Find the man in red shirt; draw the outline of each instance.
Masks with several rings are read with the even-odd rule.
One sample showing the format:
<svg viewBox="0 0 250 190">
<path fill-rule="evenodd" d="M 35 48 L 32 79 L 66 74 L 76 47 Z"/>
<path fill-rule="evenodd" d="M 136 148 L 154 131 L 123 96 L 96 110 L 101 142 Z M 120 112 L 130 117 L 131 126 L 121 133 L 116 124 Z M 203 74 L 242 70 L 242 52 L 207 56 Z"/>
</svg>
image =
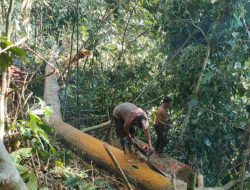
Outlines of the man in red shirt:
<svg viewBox="0 0 250 190">
<path fill-rule="evenodd" d="M 125 152 L 126 138 L 128 141 L 128 147 L 130 151 L 132 150 L 132 146 L 134 142 L 135 129 L 134 126 L 138 126 L 139 128 L 143 129 L 147 140 L 147 145 L 146 149 L 151 152 L 153 149 L 151 142 L 151 138 L 150 134 L 148 118 L 146 113 L 142 109 L 131 103 L 127 102 L 126 102 L 116 106 L 113 111 L 113 115 L 115 126 L 117 136 L 120 138 L 120 142 L 123 149 Z"/>
<path fill-rule="evenodd" d="M 171 121 L 168 112 L 168 108 L 171 106 L 172 102 L 172 98 L 168 97 L 164 97 L 163 101 L 157 112 L 156 120 L 155 121 L 154 126 L 157 136 L 156 144 L 155 145 L 155 149 L 156 153 L 162 154 L 165 146 L 166 145 L 167 135 L 168 132 L 171 127 Z"/>
</svg>

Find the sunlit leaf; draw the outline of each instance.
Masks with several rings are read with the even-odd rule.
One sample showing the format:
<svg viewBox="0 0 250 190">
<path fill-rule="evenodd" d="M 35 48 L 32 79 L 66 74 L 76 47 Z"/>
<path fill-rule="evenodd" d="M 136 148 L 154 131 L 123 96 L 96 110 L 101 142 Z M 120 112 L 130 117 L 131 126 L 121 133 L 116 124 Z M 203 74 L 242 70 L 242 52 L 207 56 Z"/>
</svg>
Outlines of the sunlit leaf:
<svg viewBox="0 0 250 190">
<path fill-rule="evenodd" d="M 38 189 L 38 185 L 37 178 L 34 172 L 32 172 L 31 174 L 30 172 L 29 179 L 29 180 L 27 184 L 26 183 L 27 187 L 27 190 L 37 190 Z"/>
<path fill-rule="evenodd" d="M 109 44 L 105 46 L 106 48 L 112 51 L 116 50 L 117 48 L 118 47 L 114 44 Z"/>
<path fill-rule="evenodd" d="M 48 120 L 53 113 L 53 109 L 49 106 L 46 106 L 44 109 L 45 113 L 45 119 Z"/>
<path fill-rule="evenodd" d="M 204 139 L 205 144 L 209 147 L 211 147 L 211 143 L 212 144 L 210 140 L 207 138 Z"/>
<path fill-rule="evenodd" d="M 16 55 L 21 57 L 25 57 L 26 56 L 26 52 L 21 48 L 17 47 L 14 47 L 10 49 L 11 52 Z"/>
<path fill-rule="evenodd" d="M 1 53 L 0 56 L 0 68 L 5 68 L 11 65 L 12 61 L 12 57 L 11 57 L 6 53 Z"/>
<path fill-rule="evenodd" d="M 240 17 L 236 15 L 234 15 L 235 18 L 239 27 L 242 27 L 243 25 L 243 24 Z"/>
<path fill-rule="evenodd" d="M 198 100 L 194 98 L 192 99 L 188 102 L 189 109 L 190 108 L 195 106 L 198 105 Z"/>
<path fill-rule="evenodd" d="M 7 47 L 8 46 L 12 45 L 12 43 L 8 40 L 6 36 L 0 36 L 0 42 L 1 40 L 0 45 L 0 47 L 3 49 Z"/>
<path fill-rule="evenodd" d="M 240 34 L 237 32 L 233 32 L 232 35 L 236 40 L 238 38 L 236 37 Z"/>
<path fill-rule="evenodd" d="M 26 167 L 22 165 L 18 164 L 16 164 L 17 169 L 19 173 L 21 176 L 28 173 L 29 171 L 30 170 Z"/>
<path fill-rule="evenodd" d="M 18 150 L 11 153 L 10 155 L 13 161 L 17 163 L 18 163 L 22 160 L 20 159 L 27 158 L 28 158 L 32 155 L 31 150 L 32 152 L 32 148 L 22 148 Z"/>
</svg>

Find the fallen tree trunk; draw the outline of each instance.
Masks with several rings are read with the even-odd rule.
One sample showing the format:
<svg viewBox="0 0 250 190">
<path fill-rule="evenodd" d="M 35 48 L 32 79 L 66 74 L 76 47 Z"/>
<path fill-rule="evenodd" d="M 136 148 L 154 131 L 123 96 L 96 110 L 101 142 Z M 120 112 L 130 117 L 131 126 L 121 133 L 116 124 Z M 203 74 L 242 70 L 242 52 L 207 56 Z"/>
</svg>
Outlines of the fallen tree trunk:
<svg viewBox="0 0 250 190">
<path fill-rule="evenodd" d="M 110 171 L 119 175 L 119 172 L 103 146 L 103 142 L 83 132 L 82 132 L 66 123 L 62 122 L 62 118 L 60 112 L 60 102 L 58 96 L 58 92 L 59 88 L 57 82 L 57 78 L 56 73 L 51 75 L 45 79 L 45 85 L 44 100 L 51 106 L 54 111 L 53 115 L 47 123 L 50 126 L 55 128 L 56 136 L 61 138 L 64 142 L 75 150 L 76 153 L 81 153 L 82 157 L 89 160 L 94 161 L 98 166 L 106 168 Z M 140 161 L 132 155 L 128 154 L 124 155 L 123 151 L 117 148 L 110 146 L 111 151 L 115 156 L 125 174 L 128 178 L 132 184 L 141 189 L 148 190 L 173 190 L 173 185 L 170 177 L 165 177 L 154 171 L 145 163 Z M 186 183 L 179 180 L 176 183 L 176 190 L 182 190 L 186 189 Z M 51 66 L 47 65 L 45 75 L 51 72 Z"/>
<path fill-rule="evenodd" d="M 177 160 L 172 158 L 167 155 L 164 155 L 164 157 L 160 157 L 156 154 L 154 153 L 147 159 L 159 168 L 164 172 L 170 175 L 174 175 L 179 179 L 183 180 L 184 182 L 189 183 L 190 176 L 193 174 L 193 170 L 187 165 Z M 93 130 L 106 128 L 111 127 L 111 121 L 108 121 L 101 124 L 94 126 L 86 128 L 80 131 L 87 132 L 91 131 Z M 145 144 L 144 142 L 138 139 L 137 138 L 138 143 L 142 148 Z"/>
<path fill-rule="evenodd" d="M 165 154 L 163 157 L 159 157 L 158 154 L 152 153 L 148 159 L 151 162 L 155 165 L 161 170 L 166 173 L 170 175 L 173 175 L 185 182 L 188 183 L 190 182 L 190 178 L 193 174 L 194 173 L 192 169 L 187 165 L 177 160 L 172 158 Z M 137 143 L 137 145 L 141 147 L 145 147 L 145 142 L 141 141 L 140 139 L 136 139 Z"/>
<path fill-rule="evenodd" d="M 117 168 L 120 172 L 123 178 L 124 179 L 129 190 L 133 190 L 128 180 L 121 167 L 120 166 L 120 165 L 111 151 L 106 143 L 104 143 L 104 146 L 107 152 L 112 160 L 116 166 Z"/>
<path fill-rule="evenodd" d="M 98 166 L 103 167 L 114 173 L 119 174 L 119 172 L 103 146 L 103 142 L 89 135 L 84 133 L 73 127 L 53 117 L 48 123 L 49 125 L 54 127 L 56 131 L 56 135 L 60 137 L 64 142 L 74 148 L 77 153 L 81 152 L 82 158 L 94 161 Z M 136 158 L 129 154 L 125 155 L 120 149 L 110 146 L 111 150 L 115 156 L 124 172 L 129 179 L 131 183 L 138 187 L 142 189 L 155 190 L 173 190 L 173 185 L 170 177 L 168 178 L 165 177 L 152 170 L 148 165 L 143 162 L 141 162 Z M 183 184 L 185 186 L 184 181 Z"/>
</svg>

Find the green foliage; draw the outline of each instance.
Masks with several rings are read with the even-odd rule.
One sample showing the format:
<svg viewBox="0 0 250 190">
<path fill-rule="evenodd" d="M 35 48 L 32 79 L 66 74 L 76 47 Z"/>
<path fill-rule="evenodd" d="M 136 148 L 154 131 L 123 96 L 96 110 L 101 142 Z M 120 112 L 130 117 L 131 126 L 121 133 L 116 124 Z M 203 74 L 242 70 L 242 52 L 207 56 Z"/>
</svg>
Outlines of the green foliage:
<svg viewBox="0 0 250 190">
<path fill-rule="evenodd" d="M 10 56 L 8 54 L 4 53 L 2 53 L 0 57 L 0 61 L 2 69 L 3 68 L 5 68 L 11 65 L 12 60 Z"/>
<path fill-rule="evenodd" d="M 19 164 L 21 161 L 30 157 L 31 157 L 32 153 L 32 148 L 22 148 L 18 150 L 13 152 L 10 154 L 12 159 L 14 162 Z"/>
<path fill-rule="evenodd" d="M 245 0 L 234 1 L 230 0 L 215 1 L 211 0 L 170 0 L 119 1 L 115 0 L 95 1 L 85 1 L 80 3 L 79 14 L 77 16 L 75 4 L 64 0 L 59 1 L 35 1 L 31 11 L 32 39 L 29 43 L 47 59 L 51 49 L 59 58 L 53 58 L 61 68 L 67 87 L 66 92 L 60 91 L 61 103 L 65 122 L 77 125 L 76 95 L 79 90 L 80 123 L 83 127 L 101 123 L 111 118 L 114 106 L 125 101 L 135 102 L 138 106 L 151 110 L 151 127 L 155 116 L 155 112 L 163 96 L 170 95 L 174 100 L 171 112 L 172 116 L 177 118 L 174 122 L 174 126 L 169 132 L 173 134 L 170 138 L 165 151 L 172 156 L 188 164 L 195 170 L 199 170 L 204 174 L 206 185 L 214 187 L 218 183 L 223 184 L 236 177 L 243 157 L 244 137 L 244 129 L 246 122 L 246 115 L 244 108 L 250 97 L 249 83 L 250 73 L 249 43 L 250 7 L 249 1 Z M 38 151 L 43 158 L 48 158 L 50 151 L 54 151 L 45 132 L 50 132 L 36 115 L 40 110 L 35 108 L 29 114 L 29 121 L 19 121 L 19 125 L 25 141 Z M 65 62 L 70 56 L 70 36 L 73 32 L 73 53 L 76 48 L 76 19 L 79 15 L 79 42 L 83 44 L 84 48 L 93 52 L 93 57 L 79 61 L 79 86 L 76 90 L 77 74 L 74 66 L 66 73 Z M 84 183 L 75 175 L 67 175 L 67 183 L 69 187 L 89 185 Z M 36 94 L 42 94 L 43 83 L 39 81 L 28 88 Z M 34 71 L 42 62 L 30 55 L 29 70 Z M 12 61 L 7 53 L 0 56 L 0 62 L 9 65 Z M 22 56 L 21 51 L 11 47 L 12 54 L 16 56 Z M 203 67 L 208 48 L 210 48 L 207 64 Z M 1 48 L 12 44 L 3 39 Z M 36 74 L 43 76 L 43 68 Z M 201 80 L 198 87 L 198 80 L 201 75 Z"/>
<path fill-rule="evenodd" d="M 233 167 L 239 163 L 242 156 L 241 143 L 244 131 L 236 127 L 244 128 L 246 117 L 243 108 L 247 100 L 249 88 L 248 79 L 249 46 L 247 42 L 248 36 L 244 22 L 249 23 L 247 8 L 248 4 L 243 0 L 236 3 L 224 1 L 174 1 L 138 1 L 136 6 L 133 2 L 119 4 L 115 9 L 116 1 L 94 2 L 82 4 L 80 8 L 89 14 L 79 15 L 82 20 L 80 26 L 82 38 L 86 40 L 85 47 L 93 51 L 93 58 L 89 59 L 80 65 L 79 82 L 80 122 L 82 126 L 89 126 L 101 123 L 111 118 L 113 107 L 121 102 L 137 100 L 136 104 L 150 110 L 150 106 L 159 106 L 160 99 L 150 104 L 146 104 L 155 98 L 170 94 L 174 100 L 172 113 L 174 117 L 178 117 L 171 132 L 178 136 L 186 131 L 182 139 L 169 139 L 169 144 L 166 150 L 169 154 L 187 163 L 204 174 L 208 185 L 215 185 Z M 66 97 L 61 93 L 62 100 L 66 99 L 66 107 L 61 107 L 65 112 L 64 121 L 77 125 L 76 100 L 76 72 L 72 71 L 69 76 Z M 208 45 L 211 48 L 206 68 L 202 71 Z M 113 11 L 111 16 L 104 21 L 103 19 L 104 10 Z M 188 110 L 192 110 L 187 125 L 182 126 Z M 198 92 L 194 94 L 200 76 L 202 75 Z M 175 58 L 171 60 L 172 54 L 176 54 Z M 155 116 L 152 111 L 152 121 Z"/>
<path fill-rule="evenodd" d="M 244 112 L 244 105 L 249 97 L 246 93 L 248 88 L 246 74 L 249 72 L 245 64 L 249 57 L 249 47 L 246 40 L 249 36 L 243 22 L 250 23 L 244 18 L 249 18 L 250 12 L 246 10 L 249 5 L 246 1 L 237 1 L 237 3 L 230 1 L 178 1 L 162 1 L 160 21 L 165 32 L 165 38 L 164 51 L 167 53 L 175 52 L 178 47 L 185 43 L 183 48 L 181 54 L 177 56 L 172 67 L 167 72 L 173 76 L 170 80 L 166 81 L 174 92 L 174 105 L 173 109 L 177 111 L 183 108 L 191 110 L 191 116 L 185 129 L 184 139 L 181 140 L 183 148 L 178 156 L 184 161 L 189 163 L 194 169 L 198 169 L 202 171 L 206 178 L 206 183 L 211 186 L 216 184 L 218 179 L 223 178 L 227 172 L 232 172 L 229 168 L 233 167 L 239 163 L 242 157 L 242 142 L 244 131 L 236 127 L 244 128 L 246 119 L 246 115 Z M 206 49 L 209 44 L 211 50 L 207 66 L 202 73 L 202 78 L 198 93 L 194 95 L 194 90 L 197 86 L 197 82 L 200 75 L 205 57 Z M 175 142 L 170 141 L 171 147 L 167 149 L 170 154 L 174 155 L 171 150 L 175 148 Z M 179 132 L 183 133 L 183 129 L 179 128 Z"/>
<path fill-rule="evenodd" d="M 34 104 L 29 113 L 29 117 L 25 120 L 19 120 L 16 124 L 15 129 L 19 131 L 22 138 L 21 145 L 26 148 L 21 148 L 11 153 L 11 157 L 13 161 L 17 164 L 17 168 L 22 178 L 26 183 L 28 190 L 34 190 L 38 189 L 38 180 L 34 170 L 29 166 L 25 164 L 27 160 L 34 159 L 34 155 L 40 156 L 41 160 L 38 160 L 38 162 L 44 161 L 45 163 L 50 158 L 52 154 L 56 157 L 57 153 L 49 138 L 48 134 L 46 133 L 50 134 L 54 131 L 50 127 L 46 126 L 41 119 L 37 114 L 42 115 L 47 114 L 48 117 L 51 113 L 48 108 L 44 107 L 44 103 L 39 99 L 41 104 Z M 34 162 L 33 165 L 34 167 Z"/>
<path fill-rule="evenodd" d="M 69 188 L 77 188 L 81 187 L 82 183 L 81 178 L 77 176 L 76 177 L 70 176 L 66 181 L 66 186 Z"/>
<path fill-rule="evenodd" d="M 12 63 L 13 58 L 17 57 L 18 55 L 19 59 L 21 57 L 25 57 L 26 55 L 25 51 L 23 49 L 16 47 L 12 47 L 7 50 L 7 51 L 0 54 L 0 66 L 1 68 L 5 68 L 11 65 Z M 7 48 L 9 46 L 14 45 L 9 41 L 8 41 L 6 37 L 2 36 L 0 36 L 0 48 L 3 49 Z M 10 53 L 12 54 L 9 54 Z"/>
<path fill-rule="evenodd" d="M 81 170 L 69 167 L 70 166 L 64 166 L 64 163 L 59 161 L 56 162 L 56 166 L 53 170 L 52 173 L 59 175 L 60 175 L 63 177 L 63 181 L 65 185 L 67 188 L 82 189 L 91 189 L 93 190 L 101 188 L 109 189 L 111 190 L 112 189 L 109 185 L 107 181 L 100 176 L 99 175 L 97 171 L 95 174 L 95 180 L 90 182 L 88 179 L 89 178 L 93 178 L 93 176 L 91 177 L 87 172 L 87 170 Z"/>
<path fill-rule="evenodd" d="M 18 168 L 19 173 L 24 181 L 26 182 L 26 186 L 28 190 L 37 190 L 38 188 L 38 183 L 37 178 L 34 172 L 32 171 L 27 167 L 21 165 L 17 165 L 17 170 Z"/>
<path fill-rule="evenodd" d="M 65 184 L 66 182 L 66 187 L 71 188 L 78 189 L 82 189 L 80 188 L 84 189 L 93 190 L 97 190 L 101 188 L 105 188 L 106 189 L 111 190 L 113 189 L 109 186 L 107 181 L 101 179 L 97 179 L 95 182 L 95 184 L 91 184 L 86 182 L 83 182 L 79 177 L 75 176 L 71 176 L 66 180 Z"/>
<path fill-rule="evenodd" d="M 45 125 L 44 124 L 38 116 L 32 113 L 29 113 L 29 121 L 25 122 L 27 121 L 19 120 L 18 123 L 18 127 L 19 127 L 24 140 L 29 144 L 36 150 L 44 157 L 48 159 L 50 155 L 48 151 L 46 150 L 44 145 L 48 145 L 50 149 L 50 151 L 54 154 L 56 154 L 56 152 L 54 148 L 51 144 L 49 138 L 46 133 L 48 132 L 52 132 L 52 129 L 48 127 Z"/>
</svg>

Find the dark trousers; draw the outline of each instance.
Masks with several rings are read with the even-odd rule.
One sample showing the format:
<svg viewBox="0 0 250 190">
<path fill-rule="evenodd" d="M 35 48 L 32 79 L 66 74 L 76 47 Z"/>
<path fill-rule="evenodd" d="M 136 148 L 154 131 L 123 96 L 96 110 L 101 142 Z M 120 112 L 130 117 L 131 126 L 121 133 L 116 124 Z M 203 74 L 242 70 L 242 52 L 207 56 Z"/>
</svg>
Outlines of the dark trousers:
<svg viewBox="0 0 250 190">
<path fill-rule="evenodd" d="M 154 127 L 157 135 L 157 139 L 155 145 L 155 151 L 159 153 L 163 153 L 164 148 L 167 142 L 167 137 L 168 131 L 167 127 L 159 124 L 155 124 Z"/>
<path fill-rule="evenodd" d="M 112 119 L 114 119 L 115 129 L 117 137 L 121 138 L 120 139 L 120 143 L 124 151 L 125 149 L 126 144 L 128 144 L 128 147 L 131 147 L 132 144 L 133 143 L 128 140 L 127 141 L 126 135 L 124 129 L 124 121 L 120 119 L 114 118 Z M 129 131 L 132 137 L 136 136 L 135 135 L 135 129 L 132 125 L 129 129 Z"/>
</svg>

